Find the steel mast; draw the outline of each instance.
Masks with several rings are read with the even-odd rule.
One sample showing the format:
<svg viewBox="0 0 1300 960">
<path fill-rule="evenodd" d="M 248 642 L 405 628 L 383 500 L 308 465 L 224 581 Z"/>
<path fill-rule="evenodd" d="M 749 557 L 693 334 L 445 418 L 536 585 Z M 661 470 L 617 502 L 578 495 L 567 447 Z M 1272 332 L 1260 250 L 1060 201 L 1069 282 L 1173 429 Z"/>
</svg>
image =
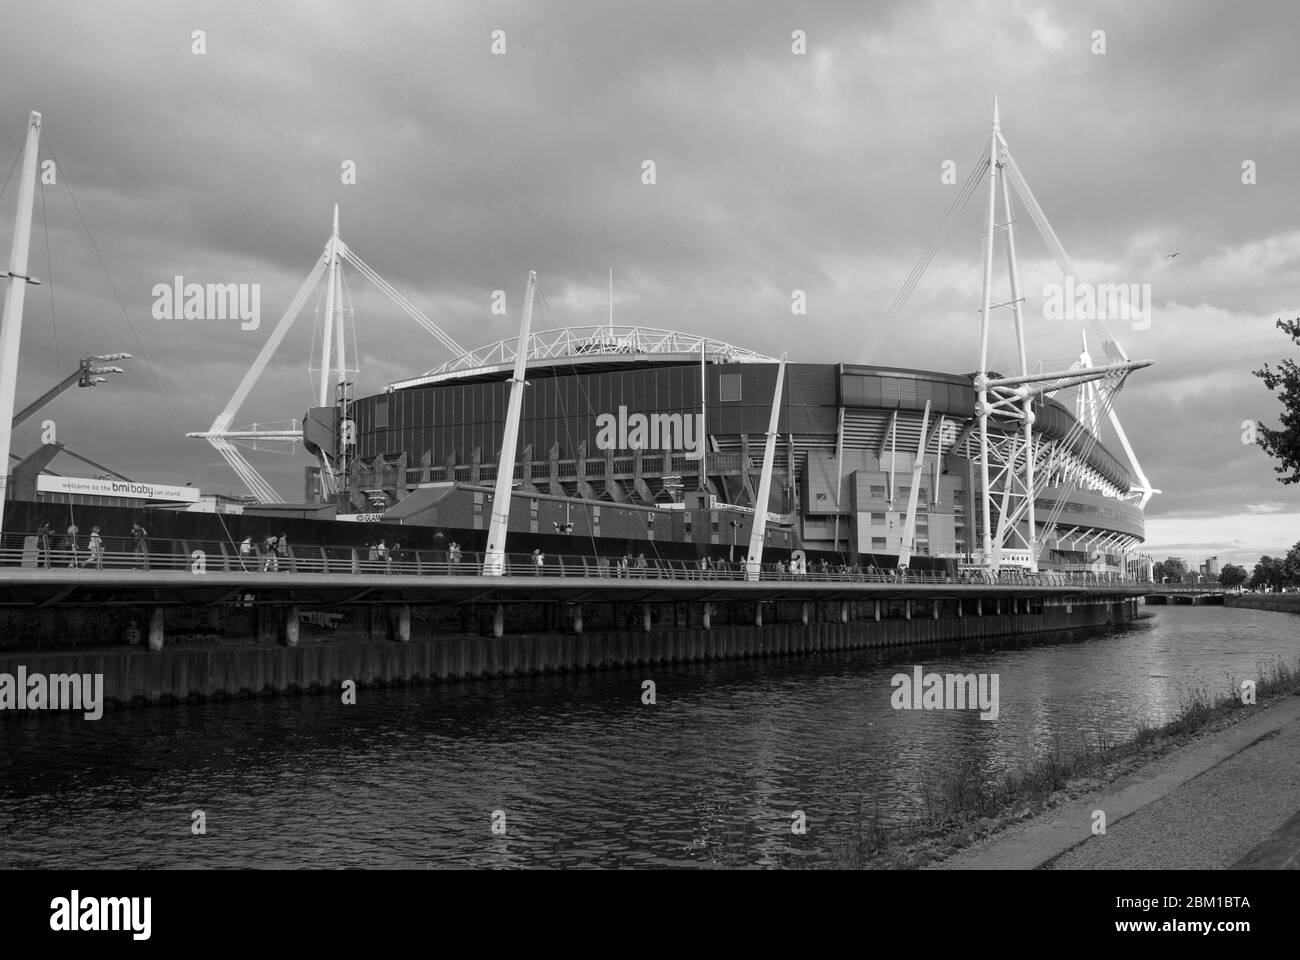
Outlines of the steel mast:
<svg viewBox="0 0 1300 960">
<path fill-rule="evenodd" d="M 517 444 L 524 388 L 531 320 L 536 283 L 536 271 L 531 271 L 528 279 L 512 378 L 512 384 L 497 473 L 483 572 L 487 576 L 501 576 L 505 573 L 506 547 Z"/>
<path fill-rule="evenodd" d="M 3 510 L 7 493 L 18 361 L 26 284 L 39 282 L 27 275 L 29 247 L 41 124 L 41 113 L 31 111 L 24 148 L 22 172 L 20 178 L 12 248 L 2 322 L 0 322 L 0 533 L 3 529 Z"/>
<path fill-rule="evenodd" d="M 759 578 L 765 538 L 765 532 L 779 417 L 786 357 L 783 352 L 779 365 L 765 446 L 763 466 L 754 507 L 755 512 L 745 570 L 746 580 L 755 580 Z"/>
</svg>

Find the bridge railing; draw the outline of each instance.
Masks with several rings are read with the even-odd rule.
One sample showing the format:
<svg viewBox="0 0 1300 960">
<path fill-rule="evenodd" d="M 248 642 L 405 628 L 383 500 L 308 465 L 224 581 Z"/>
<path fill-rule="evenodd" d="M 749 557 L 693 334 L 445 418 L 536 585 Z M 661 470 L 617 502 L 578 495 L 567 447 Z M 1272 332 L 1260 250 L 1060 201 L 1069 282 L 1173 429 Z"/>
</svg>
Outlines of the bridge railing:
<svg viewBox="0 0 1300 960">
<path fill-rule="evenodd" d="M 0 537 L 0 567 L 100 570 L 161 570 L 203 572 L 322 574 L 332 576 L 370 575 L 419 576 L 484 576 L 484 555 L 475 552 L 397 548 L 380 551 L 376 548 L 286 544 L 282 552 L 268 552 L 256 543 L 245 553 L 239 544 L 212 540 L 147 538 L 143 545 L 122 537 L 101 538 L 99 550 L 93 552 L 86 536 L 70 541 L 66 536 L 7 533 Z M 743 581 L 751 577 L 740 562 L 717 559 L 709 561 L 584 555 L 543 555 L 509 554 L 502 569 L 505 576 L 594 580 L 713 581 Z M 764 563 L 756 575 L 762 582 L 1062 586 L 1090 587 L 1133 584 L 1138 581 L 1091 573 L 1002 571 L 997 577 L 977 573 L 954 575 L 924 571 L 811 563 L 804 572 L 792 571 L 786 562 Z"/>
</svg>

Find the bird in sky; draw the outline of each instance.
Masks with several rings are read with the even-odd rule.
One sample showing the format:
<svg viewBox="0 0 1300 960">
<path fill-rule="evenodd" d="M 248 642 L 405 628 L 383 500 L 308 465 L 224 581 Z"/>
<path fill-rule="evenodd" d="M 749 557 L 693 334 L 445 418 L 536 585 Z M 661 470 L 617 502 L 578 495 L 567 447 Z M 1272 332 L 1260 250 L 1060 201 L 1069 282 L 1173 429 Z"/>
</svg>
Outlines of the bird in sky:
<svg viewBox="0 0 1300 960">
<path fill-rule="evenodd" d="M 1174 258 L 1178 256 L 1180 252 L 1175 252 L 1170 254 L 1169 254 L 1164 258 L 1169 259 Z"/>
</svg>

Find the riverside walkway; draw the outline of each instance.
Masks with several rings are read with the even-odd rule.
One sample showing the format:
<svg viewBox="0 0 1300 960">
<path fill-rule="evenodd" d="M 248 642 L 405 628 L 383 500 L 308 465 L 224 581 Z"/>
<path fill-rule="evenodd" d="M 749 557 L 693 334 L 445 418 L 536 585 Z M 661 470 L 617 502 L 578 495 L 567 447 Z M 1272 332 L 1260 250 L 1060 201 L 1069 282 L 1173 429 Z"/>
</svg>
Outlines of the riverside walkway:
<svg viewBox="0 0 1300 960">
<path fill-rule="evenodd" d="M 622 558 L 572 555 L 543 557 L 541 565 L 530 555 L 509 555 L 502 576 L 484 574 L 483 556 L 467 552 L 450 561 L 445 551 L 407 550 L 380 559 L 364 548 L 320 546 L 290 547 L 284 555 L 241 554 L 235 545 L 197 541 L 152 542 L 147 553 L 126 549 L 106 551 L 93 559 L 84 547 L 74 551 L 43 546 L 29 535 L 18 545 L 0 547 L 0 606 L 48 606 L 56 604 L 151 604 L 276 603 L 551 602 L 742 599 L 760 601 L 788 599 L 829 600 L 866 599 L 897 600 L 967 599 L 976 602 L 970 613 L 983 614 L 982 600 L 993 601 L 992 612 L 1020 597 L 1062 598 L 1102 595 L 1126 599 L 1149 594 L 1153 584 L 1083 573 L 1003 573 L 998 577 L 948 575 L 923 571 L 812 565 L 806 572 L 792 572 L 782 564 L 770 563 L 750 575 L 738 562 L 701 566 L 700 561 Z"/>
<path fill-rule="evenodd" d="M 1288 697 L 1239 722 L 1197 738 L 1120 779 L 994 835 L 934 866 L 939 869 L 1300 869 L 1300 711 L 1300 698 Z M 1108 821 L 1105 835 L 1092 835 L 1093 810 L 1104 810 Z"/>
</svg>

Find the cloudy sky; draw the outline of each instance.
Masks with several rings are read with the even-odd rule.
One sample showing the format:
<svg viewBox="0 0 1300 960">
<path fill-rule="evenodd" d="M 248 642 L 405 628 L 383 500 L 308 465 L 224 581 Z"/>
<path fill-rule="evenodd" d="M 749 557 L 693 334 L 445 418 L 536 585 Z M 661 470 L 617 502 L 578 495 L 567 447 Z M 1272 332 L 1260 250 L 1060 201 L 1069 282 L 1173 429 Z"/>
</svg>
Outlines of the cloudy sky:
<svg viewBox="0 0 1300 960">
<path fill-rule="evenodd" d="M 205 429 L 226 402 L 322 249 L 337 201 L 346 242 L 467 349 L 514 335 L 527 270 L 536 269 L 548 307 L 537 323 L 567 327 L 604 320 L 612 268 L 617 321 L 700 332 L 801 362 L 858 362 L 969 372 L 977 365 L 982 191 L 970 205 L 901 315 L 867 357 L 865 346 L 960 187 L 942 181 L 946 161 L 961 183 L 986 144 L 994 94 L 1011 149 L 1084 280 L 1150 284 L 1150 328 L 1111 323 L 1129 355 L 1157 361 L 1131 378 L 1116 406 L 1158 495 L 1147 510 L 1152 552 L 1248 561 L 1300 541 L 1300 487 L 1277 484 L 1270 460 L 1241 440 L 1246 419 L 1276 424 L 1280 406 L 1249 371 L 1295 351 L 1273 321 L 1300 315 L 1300 106 L 1293 60 L 1300 8 L 1290 2 L 1039 3 L 1013 2 L 420 2 L 4 3 L 6 29 L 0 36 L 0 164 L 6 172 L 19 152 L 29 109 L 44 113 L 43 159 L 56 158 L 56 180 L 37 195 L 30 273 L 54 282 L 29 290 L 19 377 L 20 406 L 89 352 L 131 351 L 128 373 L 93 391 L 74 390 L 45 409 L 67 446 L 138 478 L 244 492 L 223 460 L 184 432 Z M 355 312 L 362 395 L 448 360 L 447 350 L 351 272 L 346 279 Z M 298 418 L 312 401 L 313 298 L 234 424 Z M 189 281 L 261 284 L 261 329 L 243 332 L 237 320 L 154 320 L 152 287 L 179 275 Z M 1077 355 L 1081 322 L 1044 318 L 1043 286 L 1060 278 L 1027 216 L 1017 225 L 1031 358 L 1062 362 Z M 251 458 L 288 499 L 300 497 L 305 457 L 260 453 Z M 7 242 L 17 192 L 12 180 L 0 201 L 0 234 Z M 36 421 L 17 431 L 14 449 L 26 453 L 41 441 Z M 994 365 L 1011 366 L 1005 320 L 994 336 Z M 508 316 L 489 312 L 494 289 L 508 291 Z M 807 316 L 791 315 L 793 290 L 806 291 Z M 83 476 L 90 469 L 61 458 L 54 468 Z M 643 161 L 655 161 L 655 184 L 642 183 Z M 504 32 L 505 54 L 491 51 L 496 30 Z"/>
</svg>

